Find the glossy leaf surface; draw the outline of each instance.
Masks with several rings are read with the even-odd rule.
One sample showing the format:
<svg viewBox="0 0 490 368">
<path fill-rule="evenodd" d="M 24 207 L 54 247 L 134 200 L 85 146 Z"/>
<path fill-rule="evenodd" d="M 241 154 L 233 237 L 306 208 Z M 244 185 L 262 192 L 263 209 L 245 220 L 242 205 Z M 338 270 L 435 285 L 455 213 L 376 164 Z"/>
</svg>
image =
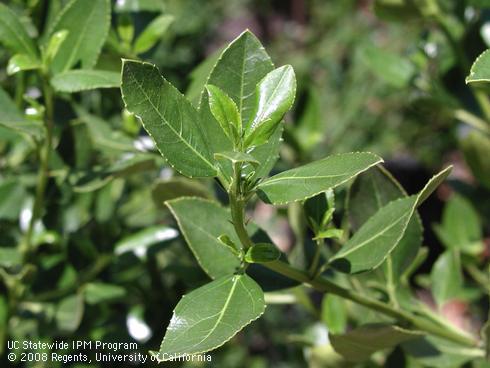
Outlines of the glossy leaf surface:
<svg viewBox="0 0 490 368">
<path fill-rule="evenodd" d="M 173 167 L 184 175 L 191 177 L 196 177 L 216 176 L 216 171 L 211 154 L 201 128 L 199 115 L 195 109 L 180 92 L 161 76 L 157 68 L 151 64 L 125 60 L 123 64 L 122 93 L 127 109 L 140 118 L 144 127 L 153 139 L 161 153 Z"/>
<path fill-rule="evenodd" d="M 168 28 L 172 24 L 174 17 L 170 15 L 161 15 L 154 19 L 144 30 L 138 37 L 135 42 L 133 49 L 134 52 L 138 54 L 145 52 L 152 48 L 160 39 L 164 35 Z"/>
<path fill-rule="evenodd" d="M 222 345 L 231 338 L 244 327 L 262 315 L 265 309 L 264 295 L 260 287 L 248 275 L 230 275 L 218 279 L 185 295 L 177 305 L 174 312 L 165 336 L 157 356 L 160 361 L 178 354 L 195 354 L 205 352 L 216 348 Z"/>
<path fill-rule="evenodd" d="M 94 66 L 107 36 L 110 24 L 111 16 L 111 6 L 109 0 L 71 0 L 63 9 L 50 29 L 48 33 L 50 37 L 57 32 L 64 30 L 68 31 L 66 38 L 59 48 L 51 63 L 51 70 L 56 74 L 72 68 L 79 63 L 83 69 L 89 69 Z"/>
<path fill-rule="evenodd" d="M 264 181 L 258 185 L 258 194 L 261 199 L 267 203 L 278 204 L 283 204 L 300 200 L 304 200 L 328 189 L 333 188 L 346 182 L 350 179 L 382 161 L 377 155 L 370 153 L 349 153 L 330 156 L 324 159 L 290 170 L 278 174 Z"/>
</svg>

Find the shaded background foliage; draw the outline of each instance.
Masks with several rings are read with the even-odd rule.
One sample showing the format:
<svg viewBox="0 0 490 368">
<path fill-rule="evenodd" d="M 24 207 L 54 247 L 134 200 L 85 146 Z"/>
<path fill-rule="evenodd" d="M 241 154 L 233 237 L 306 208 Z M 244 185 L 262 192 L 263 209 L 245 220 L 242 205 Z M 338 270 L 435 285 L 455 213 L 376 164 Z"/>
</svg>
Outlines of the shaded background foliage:
<svg viewBox="0 0 490 368">
<path fill-rule="evenodd" d="M 305 0 L 271 1 L 128 0 L 112 2 L 110 31 L 94 69 L 120 72 L 120 57 L 144 59 L 154 63 L 169 80 L 196 102 L 205 78 L 221 47 L 248 27 L 261 39 L 278 66 L 288 63 L 294 67 L 299 85 L 294 111 L 288 117 L 281 157 L 274 170 L 279 171 L 337 152 L 372 151 L 385 158 L 388 167 L 410 194 L 418 191 L 432 174 L 447 163 L 455 166 L 449 182 L 420 209 L 429 254 L 410 281 L 422 301 L 452 322 L 475 333 L 485 319 L 489 304 L 481 284 L 488 281 L 481 267 L 490 257 L 488 237 L 490 204 L 488 170 L 478 159 L 490 153 L 488 135 L 476 136 L 464 112 L 484 117 L 474 93 L 463 82 L 471 62 L 489 45 L 487 1 L 438 1 L 450 25 L 445 28 L 436 20 L 406 11 L 390 14 L 374 13 L 372 1 L 349 0 L 337 1 Z M 54 111 L 54 153 L 51 158 L 42 222 L 34 231 L 35 255 L 25 264 L 15 248 L 26 232 L 33 203 L 38 163 L 35 146 L 21 134 L 0 126 L 0 291 L 0 340 L 3 350 L 0 361 L 6 367 L 6 339 L 137 341 L 142 352 L 158 347 L 173 308 L 182 295 L 208 280 L 175 230 L 175 224 L 162 201 L 186 194 L 223 198 L 223 194 L 213 182 L 190 183 L 167 168 L 134 118 L 125 111 L 117 87 L 72 93 L 56 92 Z M 213 354 L 213 367 L 324 366 L 330 354 L 326 346 L 326 327 L 337 332 L 371 318 L 359 318 L 360 308 L 298 288 L 290 295 L 275 296 L 281 304 L 270 304 L 264 317 Z M 34 117 L 43 112 L 39 78 L 30 71 L 8 76 L 5 69 L 13 53 L 0 47 L 0 86 L 18 108 Z M 285 251 L 303 242 L 305 233 L 293 206 L 281 209 L 276 218 L 269 207 L 259 205 L 253 216 Z M 43 33 L 68 1 L 13 0 L 5 2 L 18 16 L 34 38 Z M 441 272 L 451 268 L 438 257 L 453 245 L 447 243 L 469 228 L 476 229 L 459 241 L 477 244 L 465 256 L 465 286 Z M 145 50 L 136 54 L 131 34 L 139 35 L 160 15 L 171 15 L 167 29 Z M 414 359 L 403 357 L 399 349 L 374 357 L 366 366 L 418 366 Z M 133 325 L 143 324 L 150 334 L 139 336 Z M 343 213 L 342 193 L 338 193 L 338 209 Z M 434 280 L 448 280 L 435 291 Z M 448 296 L 437 291 L 446 289 L 459 291 Z"/>
</svg>

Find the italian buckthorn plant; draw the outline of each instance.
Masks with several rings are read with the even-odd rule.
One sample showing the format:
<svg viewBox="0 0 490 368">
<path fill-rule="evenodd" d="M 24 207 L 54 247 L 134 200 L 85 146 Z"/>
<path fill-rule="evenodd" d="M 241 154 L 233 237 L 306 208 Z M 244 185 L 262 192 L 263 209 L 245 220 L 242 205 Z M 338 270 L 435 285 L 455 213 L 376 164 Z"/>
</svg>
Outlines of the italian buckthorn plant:
<svg viewBox="0 0 490 368">
<path fill-rule="evenodd" d="M 323 296 L 321 317 L 328 327 L 328 337 L 321 349 L 313 347 L 309 351 L 312 367 L 359 363 L 371 361 L 384 364 L 398 354 L 417 366 L 458 366 L 466 363 L 481 367 L 489 353 L 489 328 L 485 315 L 481 314 L 476 329 L 458 328 L 441 317 L 418 298 L 411 285 L 411 277 L 425 259 L 428 249 L 422 245 L 423 228 L 417 210 L 449 175 L 452 167 L 447 167 L 434 176 L 417 193 L 409 195 L 383 166 L 383 159 L 371 152 L 340 153 L 274 174 L 270 173 L 278 157 L 285 121 L 295 99 L 296 81 L 293 68 L 288 65 L 276 67 L 260 42 L 250 31 L 245 31 L 221 52 L 204 82 L 198 102 L 194 104 L 183 95 L 150 63 L 123 59 L 121 93 L 127 109 L 137 117 L 168 164 L 176 171 L 189 178 L 213 178 L 219 186 L 222 200 L 218 201 L 198 195 L 176 197 L 165 202 L 194 256 L 212 281 L 184 295 L 175 308 L 159 350 L 151 352 L 160 362 L 176 356 L 200 354 L 217 349 L 266 312 L 267 297 L 292 288 L 313 291 Z M 437 262 L 431 274 L 433 292 L 439 306 L 457 291 L 453 279 L 464 285 L 457 266 L 464 255 L 478 254 L 481 244 L 481 228 L 472 215 L 466 216 L 471 233 L 462 225 L 457 231 L 451 223 L 455 212 L 472 213 L 465 202 L 456 197 L 449 203 L 443 224 L 436 227 L 448 250 Z M 261 203 L 279 208 L 294 206 L 301 213 L 309 241 L 294 252 L 303 254 L 302 261 L 279 249 L 251 215 L 253 207 Z M 475 272 L 483 284 L 489 286 L 484 272 L 478 266 Z"/>
</svg>

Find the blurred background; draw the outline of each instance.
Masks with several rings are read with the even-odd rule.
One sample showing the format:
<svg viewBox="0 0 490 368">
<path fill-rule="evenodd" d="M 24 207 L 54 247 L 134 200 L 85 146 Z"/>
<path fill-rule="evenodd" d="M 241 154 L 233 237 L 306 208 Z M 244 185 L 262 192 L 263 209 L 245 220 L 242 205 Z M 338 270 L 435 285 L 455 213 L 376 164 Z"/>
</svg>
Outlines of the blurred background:
<svg viewBox="0 0 490 368">
<path fill-rule="evenodd" d="M 465 270 L 465 292 L 449 296 L 437 310 L 452 322 L 474 332 L 482 324 L 489 304 L 480 288 L 486 279 L 481 269 L 490 256 L 490 194 L 490 138 L 484 110 L 475 91 L 464 83 L 473 60 L 490 45 L 490 1 L 479 0 L 402 1 L 338 0 L 113 0 L 110 30 L 97 62 L 97 69 L 120 72 L 120 58 L 137 58 L 157 64 L 162 74 L 193 101 L 198 102 L 204 80 L 222 48 L 248 27 L 263 43 L 277 66 L 292 64 L 297 74 L 298 90 L 293 112 L 288 116 L 281 157 L 274 169 L 274 173 L 338 152 L 371 151 L 385 158 L 386 166 L 410 193 L 417 192 L 440 167 L 455 165 L 449 181 L 419 210 L 425 227 L 424 241 L 429 253 L 410 280 L 420 299 L 434 307 L 431 283 L 432 266 L 447 246 L 447 237 L 459 236 L 460 227 L 474 229 L 464 240 L 474 245 L 466 254 L 471 271 Z M 39 366 L 43 364 L 9 363 L 6 359 L 6 341 L 10 339 L 136 341 L 141 352 L 158 349 L 174 307 L 182 295 L 208 281 L 177 231 L 175 223 L 162 201 L 184 194 L 224 198 L 212 181 L 191 182 L 168 169 L 135 118 L 125 111 L 118 88 L 55 95 L 54 112 L 54 153 L 51 158 L 43 216 L 35 228 L 36 257 L 26 266 L 15 247 L 27 228 L 32 209 L 38 166 L 35 146 L 22 134 L 0 126 L 0 366 Z M 322 297 L 302 288 L 286 295 L 272 295 L 265 315 L 212 354 L 212 367 L 316 367 L 342 365 L 329 355 L 326 324 L 333 323 L 331 313 L 324 313 Z M 0 45 L 0 100 L 5 114 L 9 105 L 37 117 L 40 93 L 36 77 L 28 72 L 8 76 L 6 67 L 13 53 Z M 4 0 L 36 38 L 53 21 L 67 0 Z M 295 211 L 284 207 L 277 212 L 258 203 L 252 214 L 283 250 L 291 250 L 305 234 L 287 222 Z M 396 351 L 374 358 L 367 366 L 421 366 Z M 356 323 L 358 310 L 354 305 L 329 302 L 337 307 L 336 330 Z M 149 43 L 138 48 L 134 42 L 151 23 L 159 29 Z M 168 366 L 205 366 L 205 363 L 168 363 Z M 475 123 L 487 125 L 487 130 L 475 129 Z M 342 193 L 338 194 L 339 207 L 342 212 Z M 451 208 L 445 204 L 457 197 Z M 488 94 L 484 85 L 479 93 Z"/>
</svg>

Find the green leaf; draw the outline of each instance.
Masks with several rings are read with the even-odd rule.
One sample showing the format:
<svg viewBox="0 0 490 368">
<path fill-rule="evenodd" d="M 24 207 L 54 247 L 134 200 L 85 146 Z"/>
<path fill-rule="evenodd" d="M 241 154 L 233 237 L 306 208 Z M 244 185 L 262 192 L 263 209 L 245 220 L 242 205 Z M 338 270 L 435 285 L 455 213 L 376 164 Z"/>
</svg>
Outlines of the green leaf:
<svg viewBox="0 0 490 368">
<path fill-rule="evenodd" d="M 120 85 L 120 74 L 116 72 L 97 70 L 71 70 L 73 71 L 68 71 L 57 74 L 51 79 L 51 83 L 55 90 L 59 92 L 69 92 L 69 93 L 102 88 L 118 88 Z"/>
<path fill-rule="evenodd" d="M 139 54 L 143 53 L 147 51 L 153 47 L 161 38 L 165 33 L 170 25 L 173 23 L 174 17 L 170 15 L 160 15 L 151 22 L 137 38 L 134 44 L 133 49 L 134 53 Z"/>
<path fill-rule="evenodd" d="M 274 261 L 280 258 L 281 253 L 274 244 L 266 243 L 258 243 L 248 249 L 245 255 L 245 261 L 249 263 L 265 263 L 269 262 Z"/>
<path fill-rule="evenodd" d="M 123 287 L 116 285 L 106 284 L 108 283 L 93 282 L 95 283 L 89 283 L 84 286 L 83 291 L 86 302 L 91 305 L 95 305 L 99 303 L 107 303 L 113 301 L 118 300 L 122 298 L 126 295 L 126 291 Z"/>
<path fill-rule="evenodd" d="M 309 85 L 306 104 L 302 113 L 298 120 L 293 132 L 294 137 L 297 143 L 305 152 L 310 150 L 324 139 L 325 124 L 323 124 L 323 110 L 319 89 L 313 85 Z"/>
<path fill-rule="evenodd" d="M 322 192 L 340 185 L 357 175 L 382 161 L 377 155 L 370 153 L 349 153 L 330 156 L 324 159 L 302 166 L 298 168 L 286 171 L 267 179 L 258 185 L 258 195 L 265 203 L 279 204 L 283 204 L 308 198 Z"/>
<path fill-rule="evenodd" d="M 2 43 L 14 53 L 22 54 L 30 56 L 31 59 L 36 60 L 38 57 L 37 49 L 33 41 L 29 36 L 24 26 L 20 21 L 18 15 L 14 13 L 11 9 L 0 2 L 0 43 Z"/>
<path fill-rule="evenodd" d="M 318 233 L 319 234 L 315 236 L 314 240 L 321 239 L 329 239 L 333 238 L 337 239 L 341 239 L 344 233 L 342 229 L 331 228 L 326 230 L 325 230 Z"/>
<path fill-rule="evenodd" d="M 490 82 L 490 50 L 487 50 L 480 54 L 474 62 L 470 70 L 470 74 L 466 78 L 466 84 L 475 83 L 486 83 Z"/>
<path fill-rule="evenodd" d="M 367 271 L 376 268 L 384 261 L 397 245 L 403 236 L 415 209 L 417 199 L 416 195 L 396 200 L 390 202 L 377 211 L 376 214 L 369 219 L 330 260 L 332 266 L 343 272 L 352 273 L 357 273 Z"/>
<path fill-rule="evenodd" d="M 390 202 L 378 210 L 373 216 L 369 218 L 330 261 L 333 266 L 342 272 L 353 273 L 368 271 L 376 268 L 386 259 L 399 243 L 403 237 L 405 233 L 410 220 L 415 212 L 415 208 L 423 203 L 423 202 L 449 174 L 452 167 L 450 166 L 431 178 L 424 188 L 416 195 L 395 200 Z"/>
<path fill-rule="evenodd" d="M 198 197 L 208 199 L 212 199 L 212 195 L 209 189 L 202 184 L 195 180 L 193 180 L 183 177 L 175 177 L 168 180 L 157 181 L 154 185 L 152 191 L 152 197 L 154 202 L 159 206 L 163 206 L 166 201 L 186 196 Z"/>
<path fill-rule="evenodd" d="M 348 210 L 349 220 L 353 231 L 357 231 L 361 226 L 381 208 L 393 200 L 406 196 L 405 192 L 399 183 L 382 167 L 377 167 L 358 176 L 349 191 L 348 204 Z M 403 237 L 397 245 L 386 261 L 384 269 L 386 279 L 397 283 L 403 273 L 415 258 L 421 245 L 423 230 L 420 218 L 415 214 L 410 221 Z"/>
<path fill-rule="evenodd" d="M 167 360 L 173 356 L 198 354 L 218 348 L 226 342 L 247 325 L 261 316 L 265 309 L 264 294 L 260 287 L 248 275 L 229 275 L 216 280 L 185 295 L 177 305 L 158 353 L 154 354 L 160 361 Z"/>
<path fill-rule="evenodd" d="M 152 137 L 161 153 L 174 168 L 184 175 L 191 177 L 197 176 L 207 177 L 216 175 L 216 169 L 203 132 L 203 127 L 199 115 L 192 105 L 187 101 L 183 95 L 162 77 L 156 67 L 150 64 L 133 61 L 123 60 L 123 73 L 121 90 L 127 109 L 140 118 L 144 127 Z"/>
<path fill-rule="evenodd" d="M 124 238 L 117 242 L 114 249 L 115 255 L 120 255 L 128 252 L 132 252 L 137 256 L 141 258 L 145 257 L 149 248 L 153 245 L 174 239 L 178 236 L 178 232 L 174 229 L 164 225 L 157 225 L 146 228 Z"/>
<path fill-rule="evenodd" d="M 65 298 L 59 303 L 57 308 L 55 317 L 57 326 L 60 331 L 67 333 L 71 333 L 77 330 L 82 320 L 84 311 L 84 303 L 82 294 L 75 294 L 77 295 L 72 295 Z"/>
<path fill-rule="evenodd" d="M 225 246 L 226 246 L 236 255 L 243 258 L 243 256 L 241 247 L 236 244 L 228 235 L 225 234 L 218 236 L 218 240 Z"/>
<path fill-rule="evenodd" d="M 215 202 L 198 198 L 184 198 L 186 197 L 165 202 L 175 218 L 186 241 L 203 270 L 212 278 L 217 278 L 234 273 L 240 267 L 240 261 L 228 248 L 223 246 L 218 239 L 220 235 L 225 234 L 229 235 L 232 241 L 237 244 L 241 244 L 235 233 L 233 226 L 230 222 L 231 217 L 228 211 Z"/>
<path fill-rule="evenodd" d="M 482 186 L 489 190 L 490 190 L 490 160 L 487 159 L 490 157 L 490 138 L 476 131 L 471 131 L 461 142 L 461 146 L 466 160 L 473 174 Z"/>
<path fill-rule="evenodd" d="M 425 186 L 419 193 L 417 196 L 417 206 L 420 206 L 435 190 L 449 175 L 452 169 L 452 166 L 448 166 L 443 170 L 438 173 L 431 178 Z"/>
<path fill-rule="evenodd" d="M 270 72 L 257 84 L 255 95 L 256 100 L 253 113 L 251 119 L 247 124 L 246 129 L 246 135 L 249 135 L 262 124 L 270 120 L 274 126 L 281 121 L 285 114 L 291 107 L 295 99 L 296 87 L 296 81 L 293 68 L 289 65 L 285 65 Z"/>
<path fill-rule="evenodd" d="M 376 324 L 371 325 L 364 325 L 341 335 L 329 334 L 329 338 L 332 345 L 337 352 L 343 356 L 346 360 L 354 362 L 362 362 L 368 360 L 372 354 L 377 351 L 392 348 L 403 342 L 421 337 L 422 333 L 418 331 L 408 330 L 394 325 Z"/>
<path fill-rule="evenodd" d="M 442 243 L 449 249 L 459 249 L 470 254 L 478 253 L 483 250 L 483 245 L 481 241 L 482 237 L 482 225 L 478 214 L 469 201 L 457 194 L 454 194 L 447 203 L 444 209 L 442 219 L 442 224 L 434 228 Z"/>
<path fill-rule="evenodd" d="M 328 328 L 329 333 L 334 334 L 340 334 L 344 332 L 347 326 L 348 318 L 347 311 L 347 307 L 344 299 L 336 295 L 332 294 L 326 294 L 323 298 L 322 303 L 321 316 L 322 320 Z"/>
<path fill-rule="evenodd" d="M 32 70 L 37 69 L 41 67 L 41 65 L 37 58 L 33 58 L 29 55 L 23 54 L 17 54 L 10 58 L 6 70 L 8 75 L 13 75 L 21 71 Z"/>
<path fill-rule="evenodd" d="M 41 140 L 44 134 L 44 130 L 42 123 L 26 119 L 22 113 L 17 108 L 17 107 L 10 97 L 4 90 L 0 88 L 0 108 L 2 112 L 0 115 L 0 125 L 37 140 Z"/>
<path fill-rule="evenodd" d="M 208 92 L 209 104 L 210 109 L 213 115 L 218 122 L 225 133 L 231 141 L 238 143 L 241 136 L 236 137 L 232 127 L 234 127 L 236 132 L 241 135 L 242 129 L 242 125 L 241 118 L 235 103 L 229 96 L 218 87 L 211 85 L 207 85 L 206 88 Z"/>
<path fill-rule="evenodd" d="M 402 57 L 397 54 L 378 47 L 369 45 L 364 47 L 361 52 L 362 58 L 369 68 L 380 78 L 381 78 L 394 87 L 399 88 L 407 87 L 415 72 L 415 67 L 406 57 Z"/>
<path fill-rule="evenodd" d="M 66 30 L 61 30 L 52 34 L 46 46 L 43 58 L 45 64 L 49 66 L 54 58 L 57 54 L 61 46 L 67 37 L 69 32 Z"/>
<path fill-rule="evenodd" d="M 455 299 L 461 294 L 461 290 L 463 286 L 463 280 L 460 257 L 458 252 L 452 251 L 447 251 L 440 255 L 436 262 L 435 262 L 430 275 L 432 291 L 434 298 L 439 306 L 441 306 L 446 302 L 450 300 Z"/>
<path fill-rule="evenodd" d="M 229 161 L 234 164 L 237 163 L 245 164 L 247 163 L 251 164 L 255 167 L 256 167 L 260 164 L 259 163 L 252 155 L 240 152 L 230 151 L 226 152 L 220 152 L 215 154 L 214 157 L 217 159 L 224 159 Z"/>
<path fill-rule="evenodd" d="M 206 83 L 216 86 L 225 92 L 236 104 L 243 123 L 250 121 L 254 112 L 255 102 L 255 89 L 257 84 L 274 68 L 269 56 L 259 41 L 248 29 L 230 43 L 220 56 Z M 202 93 L 199 106 L 211 150 L 215 153 L 233 149 L 232 143 L 227 137 L 210 111 L 207 93 Z M 266 175 L 278 158 L 279 142 L 282 132 L 282 127 L 278 126 L 275 132 L 270 138 L 268 143 L 257 148 L 250 153 L 261 163 L 260 170 L 256 172 L 255 177 L 262 177 Z"/>
<path fill-rule="evenodd" d="M 90 69 L 95 65 L 102 47 L 105 42 L 109 30 L 111 19 L 111 9 L 110 0 L 93 0 L 88 2 L 84 0 L 71 0 L 63 9 L 60 13 L 47 34 L 51 37 L 57 32 L 65 30 L 69 32 L 66 38 L 59 46 L 58 51 L 52 60 L 50 67 L 54 74 L 66 71 L 80 64 L 82 69 Z"/>
</svg>

